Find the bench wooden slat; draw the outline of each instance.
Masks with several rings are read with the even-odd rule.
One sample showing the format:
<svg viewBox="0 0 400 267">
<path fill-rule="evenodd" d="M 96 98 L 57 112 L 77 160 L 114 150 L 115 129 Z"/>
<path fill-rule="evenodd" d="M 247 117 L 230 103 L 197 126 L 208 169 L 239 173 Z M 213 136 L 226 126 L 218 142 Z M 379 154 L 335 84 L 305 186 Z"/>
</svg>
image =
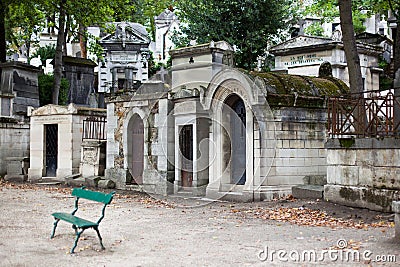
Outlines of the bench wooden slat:
<svg viewBox="0 0 400 267">
<path fill-rule="evenodd" d="M 112 202 L 113 194 L 106 194 L 99 192 L 92 191 L 83 189 L 84 188 L 74 188 L 72 192 L 72 196 L 83 198 L 94 201 L 99 202 L 101 202 L 105 204 L 110 204 L 111 200 Z"/>
<path fill-rule="evenodd" d="M 87 228 L 91 227 L 98 226 L 98 224 L 94 222 L 89 221 L 70 214 L 68 213 L 63 213 L 59 212 L 57 213 L 53 213 L 52 216 L 58 219 L 69 222 L 70 223 L 77 226 L 79 228 Z"/>
</svg>

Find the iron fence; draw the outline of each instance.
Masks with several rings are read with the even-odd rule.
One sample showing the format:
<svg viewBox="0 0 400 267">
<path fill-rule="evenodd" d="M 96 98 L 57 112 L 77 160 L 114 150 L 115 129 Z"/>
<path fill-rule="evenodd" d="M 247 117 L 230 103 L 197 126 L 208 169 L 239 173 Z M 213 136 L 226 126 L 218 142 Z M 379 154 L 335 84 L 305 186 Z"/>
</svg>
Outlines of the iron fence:
<svg viewBox="0 0 400 267">
<path fill-rule="evenodd" d="M 89 117 L 83 120 L 83 127 L 82 140 L 86 139 L 93 140 L 106 140 L 106 118 L 104 117 Z"/>
<path fill-rule="evenodd" d="M 371 137 L 380 137 L 399 136 L 400 112 L 400 104 L 391 91 L 385 94 L 374 91 L 359 94 L 357 97 L 352 96 L 346 97 L 333 97 L 328 100 L 328 133 L 331 138 L 337 138 L 356 137 L 360 138 Z"/>
</svg>

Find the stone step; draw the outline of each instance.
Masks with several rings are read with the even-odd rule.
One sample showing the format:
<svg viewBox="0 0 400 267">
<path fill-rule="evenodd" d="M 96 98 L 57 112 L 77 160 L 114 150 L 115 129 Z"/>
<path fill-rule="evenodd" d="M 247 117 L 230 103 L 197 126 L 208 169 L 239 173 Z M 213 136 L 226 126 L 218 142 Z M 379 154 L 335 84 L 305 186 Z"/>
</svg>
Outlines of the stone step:
<svg viewBox="0 0 400 267">
<path fill-rule="evenodd" d="M 323 198 L 324 186 L 320 185 L 300 185 L 292 187 L 292 194 L 294 198 L 303 199 L 321 199 Z"/>
<path fill-rule="evenodd" d="M 42 178 L 35 183 L 35 184 L 42 185 L 56 185 L 61 184 L 64 182 L 56 178 L 52 177 L 42 177 Z"/>
<path fill-rule="evenodd" d="M 73 179 L 67 179 L 66 182 L 67 185 L 77 187 L 86 186 L 86 182 L 85 178 L 81 177 Z"/>
</svg>

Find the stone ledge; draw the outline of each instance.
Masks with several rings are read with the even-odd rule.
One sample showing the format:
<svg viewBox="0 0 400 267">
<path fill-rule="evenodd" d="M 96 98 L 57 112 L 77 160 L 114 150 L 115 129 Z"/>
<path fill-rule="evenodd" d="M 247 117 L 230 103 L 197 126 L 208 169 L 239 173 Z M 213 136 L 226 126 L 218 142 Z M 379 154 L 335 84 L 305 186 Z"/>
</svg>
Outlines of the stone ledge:
<svg viewBox="0 0 400 267">
<path fill-rule="evenodd" d="M 372 210 L 387 212 L 392 212 L 392 201 L 400 199 L 400 190 L 393 190 L 372 188 L 357 186 L 348 186 L 328 184 L 324 186 L 324 200 L 348 206 L 356 207 L 365 208 Z"/>
<path fill-rule="evenodd" d="M 292 194 L 294 198 L 303 199 L 322 199 L 323 197 L 324 190 L 324 186 L 320 185 L 300 185 L 292 187 Z"/>
<path fill-rule="evenodd" d="M 390 137 L 385 137 L 384 139 L 370 138 L 356 138 L 352 139 L 348 138 L 341 138 L 328 139 L 325 145 L 325 148 L 332 149 L 400 149 L 400 138 Z M 354 142 L 351 146 L 347 147 L 343 147 L 340 142 L 341 139 L 344 140 L 354 140 Z"/>
</svg>

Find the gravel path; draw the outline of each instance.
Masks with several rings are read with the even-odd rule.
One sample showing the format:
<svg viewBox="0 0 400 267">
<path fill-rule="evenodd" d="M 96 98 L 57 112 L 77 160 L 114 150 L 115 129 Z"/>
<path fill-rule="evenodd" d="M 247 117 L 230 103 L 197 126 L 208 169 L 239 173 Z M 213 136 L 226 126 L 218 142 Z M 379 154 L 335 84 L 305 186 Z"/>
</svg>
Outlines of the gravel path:
<svg viewBox="0 0 400 267">
<path fill-rule="evenodd" d="M 73 211 L 73 200 L 70 196 L 70 188 L 9 186 L 3 184 L 0 188 L 0 266 L 287 266 L 332 265 L 336 266 L 363 265 L 395 266 L 395 263 L 378 263 L 373 261 L 378 256 L 386 256 L 386 260 L 394 260 L 388 256 L 394 255 L 400 262 L 400 245 L 394 242 L 394 227 L 388 227 L 334 227 L 298 225 L 293 223 L 261 218 L 255 210 L 266 209 L 276 209 L 280 207 L 303 209 L 307 205 L 316 210 L 327 209 L 330 214 L 362 217 L 377 222 L 388 215 L 352 209 L 325 203 L 291 201 L 252 203 L 228 203 L 216 202 L 209 204 L 203 200 L 172 197 L 162 200 L 155 200 L 140 194 L 117 194 L 112 204 L 107 208 L 105 217 L 100 226 L 100 230 L 106 250 L 101 251 L 95 232 L 89 229 L 83 234 L 74 255 L 68 254 L 74 239 L 74 232 L 69 224 L 60 222 L 54 239 L 49 239 L 54 219 L 49 215 L 56 211 Z M 81 209 L 92 217 L 102 208 L 96 204 L 84 202 Z M 346 259 L 343 253 L 350 250 L 360 256 L 360 260 Z M 316 261 L 306 258 L 316 252 Z M 347 243 L 347 250 L 335 250 Z M 319 260 L 323 255 L 325 260 Z"/>
</svg>

